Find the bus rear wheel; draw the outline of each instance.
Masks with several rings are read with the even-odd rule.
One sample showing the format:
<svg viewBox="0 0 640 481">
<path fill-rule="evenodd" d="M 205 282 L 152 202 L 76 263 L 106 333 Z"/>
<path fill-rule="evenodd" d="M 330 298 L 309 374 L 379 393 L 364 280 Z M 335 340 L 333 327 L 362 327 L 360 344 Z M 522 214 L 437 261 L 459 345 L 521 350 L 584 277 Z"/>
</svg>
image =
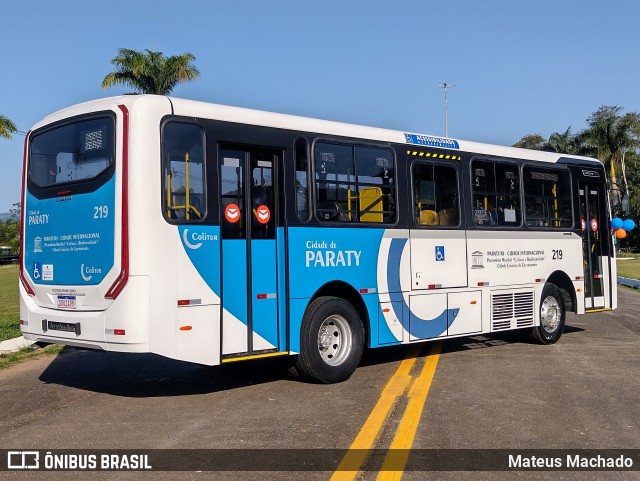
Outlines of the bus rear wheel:
<svg viewBox="0 0 640 481">
<path fill-rule="evenodd" d="M 296 371 L 306 377 L 321 383 L 333 383 L 345 380 L 352 374 L 360 362 L 364 346 L 364 327 L 357 313 L 351 304 L 340 298 L 324 296 L 314 300 L 308 307 L 303 318 L 301 329 L 301 348 L 295 367 Z"/>
<path fill-rule="evenodd" d="M 551 283 L 547 283 L 544 287 L 542 293 L 540 307 L 540 323 L 532 329 L 531 335 L 534 340 L 542 344 L 552 344 L 557 342 L 562 335 L 565 323 L 565 308 L 561 294 L 557 286 Z"/>
</svg>

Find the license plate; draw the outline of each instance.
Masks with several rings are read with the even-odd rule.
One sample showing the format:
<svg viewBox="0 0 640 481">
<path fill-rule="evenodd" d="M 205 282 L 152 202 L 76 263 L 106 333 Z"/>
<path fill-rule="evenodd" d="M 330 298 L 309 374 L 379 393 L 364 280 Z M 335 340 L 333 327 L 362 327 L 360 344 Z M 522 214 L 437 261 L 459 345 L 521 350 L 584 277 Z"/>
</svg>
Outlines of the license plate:
<svg viewBox="0 0 640 481">
<path fill-rule="evenodd" d="M 57 304 L 58 308 L 67 309 L 76 309 L 76 296 L 58 296 L 57 299 Z"/>
<path fill-rule="evenodd" d="M 70 323 L 56 322 L 52 321 L 48 321 L 48 329 L 66 332 L 77 332 L 78 329 L 76 324 Z"/>
</svg>

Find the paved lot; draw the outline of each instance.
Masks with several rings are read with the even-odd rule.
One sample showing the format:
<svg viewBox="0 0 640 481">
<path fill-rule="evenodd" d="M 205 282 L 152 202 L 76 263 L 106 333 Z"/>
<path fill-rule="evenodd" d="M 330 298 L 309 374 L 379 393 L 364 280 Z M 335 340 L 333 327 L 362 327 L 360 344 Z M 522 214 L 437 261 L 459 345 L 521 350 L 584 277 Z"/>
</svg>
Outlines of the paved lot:
<svg viewBox="0 0 640 481">
<path fill-rule="evenodd" d="M 432 344 L 427 344 L 417 353 L 406 347 L 368 351 L 362 365 L 348 382 L 330 386 L 307 384 L 288 377 L 281 359 L 208 368 L 148 355 L 140 356 L 74 350 L 54 358 L 36 359 L 0 372 L 0 447 L 4 449 L 136 449 L 159 448 L 201 449 L 218 448 L 309 448 L 348 449 L 356 439 L 387 385 L 407 357 L 413 364 L 410 371 L 413 380 L 421 373 Z M 620 308 L 614 312 L 569 317 L 564 337 L 554 346 L 533 345 L 514 333 L 445 341 L 413 439 L 413 448 L 500 448 L 511 449 L 572 448 L 640 448 L 640 315 L 640 293 L 619 289 Z M 280 473 L 178 473 L 0 473 L 2 479 L 330 479 L 332 472 Z M 621 473 L 548 472 L 484 472 L 422 473 L 406 471 L 401 479 L 640 479 L 640 471 Z M 373 448 L 387 449 L 399 434 L 411 397 L 400 391 L 378 435 L 371 437 Z M 376 479 L 378 472 L 363 472 L 361 479 Z"/>
</svg>

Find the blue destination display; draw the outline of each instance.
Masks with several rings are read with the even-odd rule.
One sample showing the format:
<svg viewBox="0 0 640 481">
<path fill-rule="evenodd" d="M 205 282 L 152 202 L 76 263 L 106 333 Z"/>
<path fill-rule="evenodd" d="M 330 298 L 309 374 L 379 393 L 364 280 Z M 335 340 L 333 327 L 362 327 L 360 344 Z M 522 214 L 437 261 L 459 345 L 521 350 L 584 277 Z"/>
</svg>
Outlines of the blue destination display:
<svg viewBox="0 0 640 481">
<path fill-rule="evenodd" d="M 404 133 L 406 143 L 410 144 L 426 146 L 456 149 L 460 148 L 458 143 L 456 140 L 416 134 L 412 134 Z"/>
</svg>

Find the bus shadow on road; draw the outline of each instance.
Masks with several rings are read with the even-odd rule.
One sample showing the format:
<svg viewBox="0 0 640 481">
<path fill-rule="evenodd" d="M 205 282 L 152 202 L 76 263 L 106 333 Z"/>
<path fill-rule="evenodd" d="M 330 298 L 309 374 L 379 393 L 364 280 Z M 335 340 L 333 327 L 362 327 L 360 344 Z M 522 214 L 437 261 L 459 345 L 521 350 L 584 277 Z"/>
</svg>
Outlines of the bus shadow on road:
<svg viewBox="0 0 640 481">
<path fill-rule="evenodd" d="M 516 344 L 533 345 L 538 343 L 529 337 L 525 330 L 516 330 L 494 333 L 489 333 L 449 339 L 444 339 L 441 353 L 445 355 L 449 353 L 502 346 L 503 345 Z M 400 361 L 408 357 L 418 357 L 423 356 L 430 352 L 431 346 L 434 341 L 419 344 L 390 346 L 366 351 L 359 366 L 366 366 Z M 585 329 L 569 325 L 565 325 L 563 336 L 583 332 Z M 421 348 L 412 350 L 417 345 Z"/>
<path fill-rule="evenodd" d="M 39 378 L 44 383 L 61 385 L 83 390 L 124 397 L 143 398 L 205 394 L 242 388 L 255 385 L 280 381 L 306 382 L 293 377 L 287 370 L 293 364 L 294 357 L 262 359 L 211 367 L 175 360 L 152 354 L 136 354 L 116 353 L 70 348 L 66 348 L 49 365 Z M 533 344 L 524 332 L 514 331 L 499 332 L 445 340 L 441 354 L 484 348 L 497 347 L 508 344 Z M 397 362 L 409 357 L 425 356 L 430 351 L 432 343 L 408 344 L 365 350 L 360 367 Z M 585 329 L 567 325 L 563 335 L 579 333 Z"/>
<path fill-rule="evenodd" d="M 212 367 L 177 361 L 152 354 L 136 354 L 116 353 L 68 348 L 62 354 L 56 357 L 38 378 L 44 383 L 61 385 L 92 392 L 104 393 L 116 396 L 136 398 L 178 396 L 204 394 L 241 388 L 253 385 L 278 381 L 292 381 L 293 377 L 286 372 L 293 358 L 266 359 Z"/>
<path fill-rule="evenodd" d="M 468 350 L 481 349 L 511 344 L 525 344 L 534 345 L 538 343 L 531 338 L 528 333 L 528 328 L 521 330 L 507 331 L 495 333 L 489 333 L 448 340 L 443 347 L 443 354 Z M 563 333 L 563 336 L 582 332 L 585 330 L 576 326 L 565 325 Z"/>
</svg>

